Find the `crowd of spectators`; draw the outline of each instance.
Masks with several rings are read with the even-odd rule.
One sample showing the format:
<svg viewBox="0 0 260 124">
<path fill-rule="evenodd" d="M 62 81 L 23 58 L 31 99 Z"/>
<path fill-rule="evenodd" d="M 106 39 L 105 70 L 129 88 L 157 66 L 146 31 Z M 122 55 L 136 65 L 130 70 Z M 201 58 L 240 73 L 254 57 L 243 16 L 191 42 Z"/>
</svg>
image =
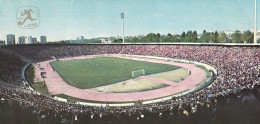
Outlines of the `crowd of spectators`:
<svg viewBox="0 0 260 124">
<path fill-rule="evenodd" d="M 18 85 L 22 85 L 23 78 L 22 80 L 21 74 L 23 67 L 24 65 L 25 67 L 26 62 L 22 61 L 19 57 L 13 54 L 8 54 L 10 53 L 2 52 L 0 49 L 0 80 L 4 81 L 4 82 Z"/>
<path fill-rule="evenodd" d="M 0 106 L 6 106 L 15 111 L 17 109 L 23 113 L 29 112 L 28 116 L 33 116 L 27 121 L 34 121 L 40 123 L 84 123 L 82 122 L 94 123 L 181 123 L 250 123 L 248 124 L 260 122 L 257 115 L 260 115 L 259 110 L 259 100 L 253 95 L 253 91 L 259 94 L 260 70 L 260 47 L 241 47 L 219 46 L 173 45 L 75 45 L 22 45 L 4 47 L 4 49 L 17 53 L 36 62 L 51 59 L 53 55 L 58 58 L 73 56 L 100 54 L 121 54 L 144 55 L 157 56 L 197 61 L 211 65 L 219 71 L 215 81 L 209 86 L 198 92 L 192 93 L 159 103 L 147 104 L 141 104 L 137 106 L 121 107 L 97 107 L 83 106 L 70 103 L 65 103 L 56 101 L 45 95 L 38 95 L 34 93 L 10 88 L 1 88 L 1 102 Z M 19 72 L 24 63 L 17 64 L 18 60 L 12 65 L 19 65 L 18 70 L 10 71 L 11 75 L 17 71 Z M 16 58 L 8 56 L 9 60 L 2 61 L 8 66 L 13 63 L 6 63 Z M 1 80 L 8 83 L 12 82 L 12 80 L 4 79 L 1 75 Z M 15 120 L 11 113 L 8 120 Z M 7 110 L 2 109 L 0 114 Z M 0 118 L 4 121 L 5 118 Z"/>
<path fill-rule="evenodd" d="M 4 124 L 60 124 L 58 123 L 75 124 L 115 124 L 167 124 L 173 123 L 184 124 L 221 124 L 219 123 L 228 124 L 232 123 L 241 124 L 258 124 L 260 120 L 259 116 L 260 112 L 260 100 L 255 97 L 254 93 L 259 94 L 259 85 L 253 89 L 244 89 L 237 92 L 232 92 L 227 94 L 219 95 L 215 97 L 211 97 L 209 101 L 205 102 L 191 104 L 187 103 L 180 103 L 176 104 L 169 102 L 166 102 L 170 104 L 163 104 L 161 103 L 150 105 L 134 107 L 131 106 L 127 107 L 94 107 L 78 105 L 70 103 L 60 102 L 52 99 L 44 95 L 38 95 L 29 91 L 17 88 L 0 88 L 0 122 Z"/>
</svg>

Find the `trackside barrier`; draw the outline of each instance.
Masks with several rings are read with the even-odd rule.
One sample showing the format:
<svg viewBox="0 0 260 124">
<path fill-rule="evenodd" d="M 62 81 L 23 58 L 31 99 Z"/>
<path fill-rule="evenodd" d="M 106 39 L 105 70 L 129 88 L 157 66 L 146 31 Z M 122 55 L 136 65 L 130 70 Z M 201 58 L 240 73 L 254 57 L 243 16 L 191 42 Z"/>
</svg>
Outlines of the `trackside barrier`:
<svg viewBox="0 0 260 124">
<path fill-rule="evenodd" d="M 92 103 L 82 102 L 77 102 L 76 104 L 84 105 L 91 106 L 104 106 L 102 107 L 108 106 L 112 107 L 123 106 L 134 106 L 134 103 L 129 103 L 115 104 L 105 104 L 99 103 L 101 104 L 96 103 Z"/>
<path fill-rule="evenodd" d="M 55 96 L 54 95 L 54 100 L 60 101 L 63 102 L 67 102 L 67 99 L 62 98 Z"/>
<path fill-rule="evenodd" d="M 208 86 L 213 82 L 215 78 L 214 78 L 217 74 L 217 70 L 211 66 L 206 64 L 195 61 L 186 60 L 180 59 L 169 58 L 163 57 L 150 56 L 136 55 L 118 54 L 105 54 L 108 56 L 118 55 L 128 57 L 135 57 L 153 59 L 169 61 L 172 61 L 186 63 L 190 63 L 194 64 L 201 65 L 208 69 L 208 70 L 212 70 L 211 75 L 211 77 L 204 82 L 205 83 L 199 85 L 197 88 L 185 91 L 169 96 L 168 96 L 161 98 L 150 100 L 142 102 L 142 104 L 148 104 L 160 102 L 172 99 L 172 97 L 177 97 L 185 95 L 191 93 L 196 92 Z M 135 104 L 134 102 L 126 103 L 111 103 L 107 104 L 103 103 L 98 103 L 80 102 L 76 102 L 76 104 L 78 104 L 88 106 L 98 106 L 102 107 L 109 106 L 113 107 L 124 106 L 134 106 Z M 62 102 L 68 102 L 68 100 L 66 99 L 55 96 L 56 97 L 51 97 L 45 94 L 43 94 L 39 92 L 33 88 L 31 86 L 26 80 L 25 76 L 24 75 L 26 68 L 32 63 L 29 63 L 25 65 L 22 71 L 22 77 L 24 80 L 24 84 L 29 87 L 29 89 L 39 95 L 44 95 L 52 99 Z M 90 55 L 94 57 L 97 56 L 102 56 L 100 55 Z"/>
</svg>

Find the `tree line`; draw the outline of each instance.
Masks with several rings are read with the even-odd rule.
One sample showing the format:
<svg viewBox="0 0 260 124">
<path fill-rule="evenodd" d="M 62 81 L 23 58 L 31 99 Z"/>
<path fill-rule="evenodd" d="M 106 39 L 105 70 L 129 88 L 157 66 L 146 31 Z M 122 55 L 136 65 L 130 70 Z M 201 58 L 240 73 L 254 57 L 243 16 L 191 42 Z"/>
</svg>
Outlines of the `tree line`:
<svg viewBox="0 0 260 124">
<path fill-rule="evenodd" d="M 198 35 L 197 31 L 192 31 L 182 32 L 182 34 L 173 34 L 169 33 L 166 35 L 162 35 L 159 33 L 150 33 L 145 36 L 137 36 L 125 39 L 125 42 L 170 42 L 184 42 L 203 43 L 253 43 L 254 35 L 254 33 L 248 30 L 243 32 L 237 30 L 233 33 L 227 34 L 224 32 L 217 32 L 219 31 L 211 32 L 207 32 L 205 29 L 202 34 Z M 122 39 L 117 39 L 113 42 L 118 43 L 122 42 Z M 260 42 L 260 39 L 258 39 L 258 42 Z"/>
</svg>

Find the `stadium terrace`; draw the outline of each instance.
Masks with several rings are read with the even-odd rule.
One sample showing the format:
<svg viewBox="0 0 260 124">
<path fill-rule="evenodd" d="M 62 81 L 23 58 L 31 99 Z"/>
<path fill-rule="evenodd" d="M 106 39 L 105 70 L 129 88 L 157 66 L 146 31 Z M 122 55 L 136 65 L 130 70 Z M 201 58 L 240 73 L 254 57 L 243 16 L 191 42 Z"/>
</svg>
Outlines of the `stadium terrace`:
<svg viewBox="0 0 260 124">
<path fill-rule="evenodd" d="M 2 46 L 0 49 L 0 100 L 0 122 L 9 123 L 32 123 L 37 124 L 56 123 L 73 123 L 78 124 L 85 123 L 132 124 L 141 123 L 153 124 L 164 123 L 162 124 L 175 123 L 187 124 L 189 123 L 206 124 L 211 123 L 215 124 L 224 123 L 247 123 L 252 124 L 259 123 L 260 107 L 260 94 L 259 90 L 260 76 L 260 49 L 259 45 L 241 45 L 187 44 L 36 44 L 32 45 L 18 45 Z M 136 104 L 132 106 L 93 106 L 76 104 L 75 101 L 66 101 L 64 102 L 55 100 L 51 95 L 40 93 L 32 88 L 31 84 L 27 84 L 24 73 L 29 64 L 50 60 L 69 57 L 74 57 L 86 55 L 101 55 L 103 54 L 109 55 L 113 54 L 138 55 L 170 58 L 177 59 L 195 61 L 209 65 L 217 70 L 217 74 L 211 85 L 203 87 L 203 89 L 183 95 L 173 97 L 169 100 L 162 101 L 148 104 L 143 104 L 141 100 Z"/>
</svg>

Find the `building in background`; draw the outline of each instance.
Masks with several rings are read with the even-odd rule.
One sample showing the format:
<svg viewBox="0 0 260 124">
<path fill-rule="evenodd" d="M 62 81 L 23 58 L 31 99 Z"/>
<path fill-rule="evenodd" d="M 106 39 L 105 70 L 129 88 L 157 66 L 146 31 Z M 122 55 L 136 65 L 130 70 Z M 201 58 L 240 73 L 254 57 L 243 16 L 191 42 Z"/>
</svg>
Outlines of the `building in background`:
<svg viewBox="0 0 260 124">
<path fill-rule="evenodd" d="M 18 39 L 18 44 L 25 44 L 26 42 L 26 37 L 24 36 L 20 36 Z"/>
<path fill-rule="evenodd" d="M 37 38 L 32 38 L 32 44 L 36 44 L 37 42 Z"/>
<path fill-rule="evenodd" d="M 47 43 L 47 39 L 46 36 L 41 36 L 40 38 L 40 42 L 43 43 Z"/>
<path fill-rule="evenodd" d="M 32 44 L 32 36 L 28 36 L 27 39 L 27 44 Z"/>
<path fill-rule="evenodd" d="M 7 37 L 6 44 L 9 45 L 15 44 L 15 35 L 11 34 L 8 34 Z"/>
<path fill-rule="evenodd" d="M 6 45 L 6 44 L 4 40 L 0 40 L 0 46 Z"/>
</svg>

